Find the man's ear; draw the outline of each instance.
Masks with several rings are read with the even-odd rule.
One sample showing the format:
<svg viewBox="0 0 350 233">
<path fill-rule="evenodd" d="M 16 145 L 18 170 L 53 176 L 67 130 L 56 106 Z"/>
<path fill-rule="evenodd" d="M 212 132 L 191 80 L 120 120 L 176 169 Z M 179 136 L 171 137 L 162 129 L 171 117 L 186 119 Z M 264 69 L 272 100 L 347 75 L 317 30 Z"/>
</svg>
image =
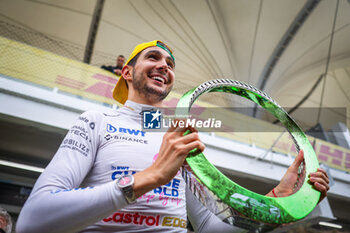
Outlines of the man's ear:
<svg viewBox="0 0 350 233">
<path fill-rule="evenodd" d="M 128 65 L 125 65 L 122 69 L 122 74 L 124 79 L 128 81 L 131 81 L 132 79 L 132 77 L 133 67 Z"/>
</svg>

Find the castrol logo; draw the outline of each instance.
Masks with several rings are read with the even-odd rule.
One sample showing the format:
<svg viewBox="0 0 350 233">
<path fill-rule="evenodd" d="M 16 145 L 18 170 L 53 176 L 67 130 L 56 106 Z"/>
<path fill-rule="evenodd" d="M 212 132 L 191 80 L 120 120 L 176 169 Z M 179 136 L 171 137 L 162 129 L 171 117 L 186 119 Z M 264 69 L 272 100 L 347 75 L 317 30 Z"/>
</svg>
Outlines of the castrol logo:
<svg viewBox="0 0 350 233">
<path fill-rule="evenodd" d="M 150 226 L 156 227 L 158 226 L 171 227 L 175 227 L 186 228 L 187 224 L 187 220 L 177 217 L 171 216 L 149 215 L 145 215 L 138 212 L 130 213 L 117 212 L 112 215 L 102 220 L 103 222 L 108 223 L 131 224 L 135 225 Z"/>
</svg>

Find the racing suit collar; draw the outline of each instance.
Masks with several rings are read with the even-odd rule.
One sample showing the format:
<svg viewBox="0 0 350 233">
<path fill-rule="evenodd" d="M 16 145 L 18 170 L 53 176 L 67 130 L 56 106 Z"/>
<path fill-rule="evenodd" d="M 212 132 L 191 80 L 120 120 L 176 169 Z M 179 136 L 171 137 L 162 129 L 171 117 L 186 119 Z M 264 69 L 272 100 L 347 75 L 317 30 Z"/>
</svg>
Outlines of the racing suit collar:
<svg viewBox="0 0 350 233">
<path fill-rule="evenodd" d="M 127 100 L 124 105 L 123 108 L 129 109 L 127 110 L 140 114 L 138 115 L 142 115 L 143 112 L 146 111 L 156 110 L 157 108 L 153 106 L 144 104 L 137 103 L 130 100 Z"/>
</svg>

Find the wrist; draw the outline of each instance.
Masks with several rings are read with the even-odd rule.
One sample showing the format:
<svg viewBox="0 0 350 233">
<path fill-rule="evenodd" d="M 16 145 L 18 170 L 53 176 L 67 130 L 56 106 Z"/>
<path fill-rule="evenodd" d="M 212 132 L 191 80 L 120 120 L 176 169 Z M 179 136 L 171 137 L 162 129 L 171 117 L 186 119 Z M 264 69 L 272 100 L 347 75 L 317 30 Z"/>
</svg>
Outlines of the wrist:
<svg viewBox="0 0 350 233">
<path fill-rule="evenodd" d="M 278 197 L 276 194 L 274 189 L 271 190 L 273 191 L 271 191 L 274 197 Z"/>
<path fill-rule="evenodd" d="M 148 169 L 145 170 L 140 172 L 138 172 L 133 175 L 134 177 L 134 186 L 133 186 L 135 194 L 137 198 L 150 191 L 155 188 L 159 187 L 159 180 L 161 180 L 160 176 L 155 172 L 153 172 Z"/>
</svg>

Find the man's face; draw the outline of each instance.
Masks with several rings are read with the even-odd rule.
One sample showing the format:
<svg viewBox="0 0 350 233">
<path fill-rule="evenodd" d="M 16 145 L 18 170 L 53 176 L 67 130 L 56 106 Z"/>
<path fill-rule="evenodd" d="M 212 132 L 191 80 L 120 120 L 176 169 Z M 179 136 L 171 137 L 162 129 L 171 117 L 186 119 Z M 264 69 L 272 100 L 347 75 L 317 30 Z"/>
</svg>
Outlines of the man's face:
<svg viewBox="0 0 350 233">
<path fill-rule="evenodd" d="M 7 228 L 7 224 L 8 224 L 7 220 L 4 216 L 0 216 L 0 228 L 4 230 Z"/>
<path fill-rule="evenodd" d="M 124 65 L 125 59 L 124 57 L 118 56 L 117 59 L 117 66 L 121 66 L 122 67 Z"/>
<path fill-rule="evenodd" d="M 133 77 L 132 85 L 137 92 L 147 98 L 151 97 L 156 101 L 161 101 L 168 95 L 172 88 L 174 83 L 175 77 L 174 70 L 175 66 L 174 62 L 169 54 L 164 49 L 157 47 L 151 47 L 142 51 L 133 69 L 132 77 Z"/>
</svg>

